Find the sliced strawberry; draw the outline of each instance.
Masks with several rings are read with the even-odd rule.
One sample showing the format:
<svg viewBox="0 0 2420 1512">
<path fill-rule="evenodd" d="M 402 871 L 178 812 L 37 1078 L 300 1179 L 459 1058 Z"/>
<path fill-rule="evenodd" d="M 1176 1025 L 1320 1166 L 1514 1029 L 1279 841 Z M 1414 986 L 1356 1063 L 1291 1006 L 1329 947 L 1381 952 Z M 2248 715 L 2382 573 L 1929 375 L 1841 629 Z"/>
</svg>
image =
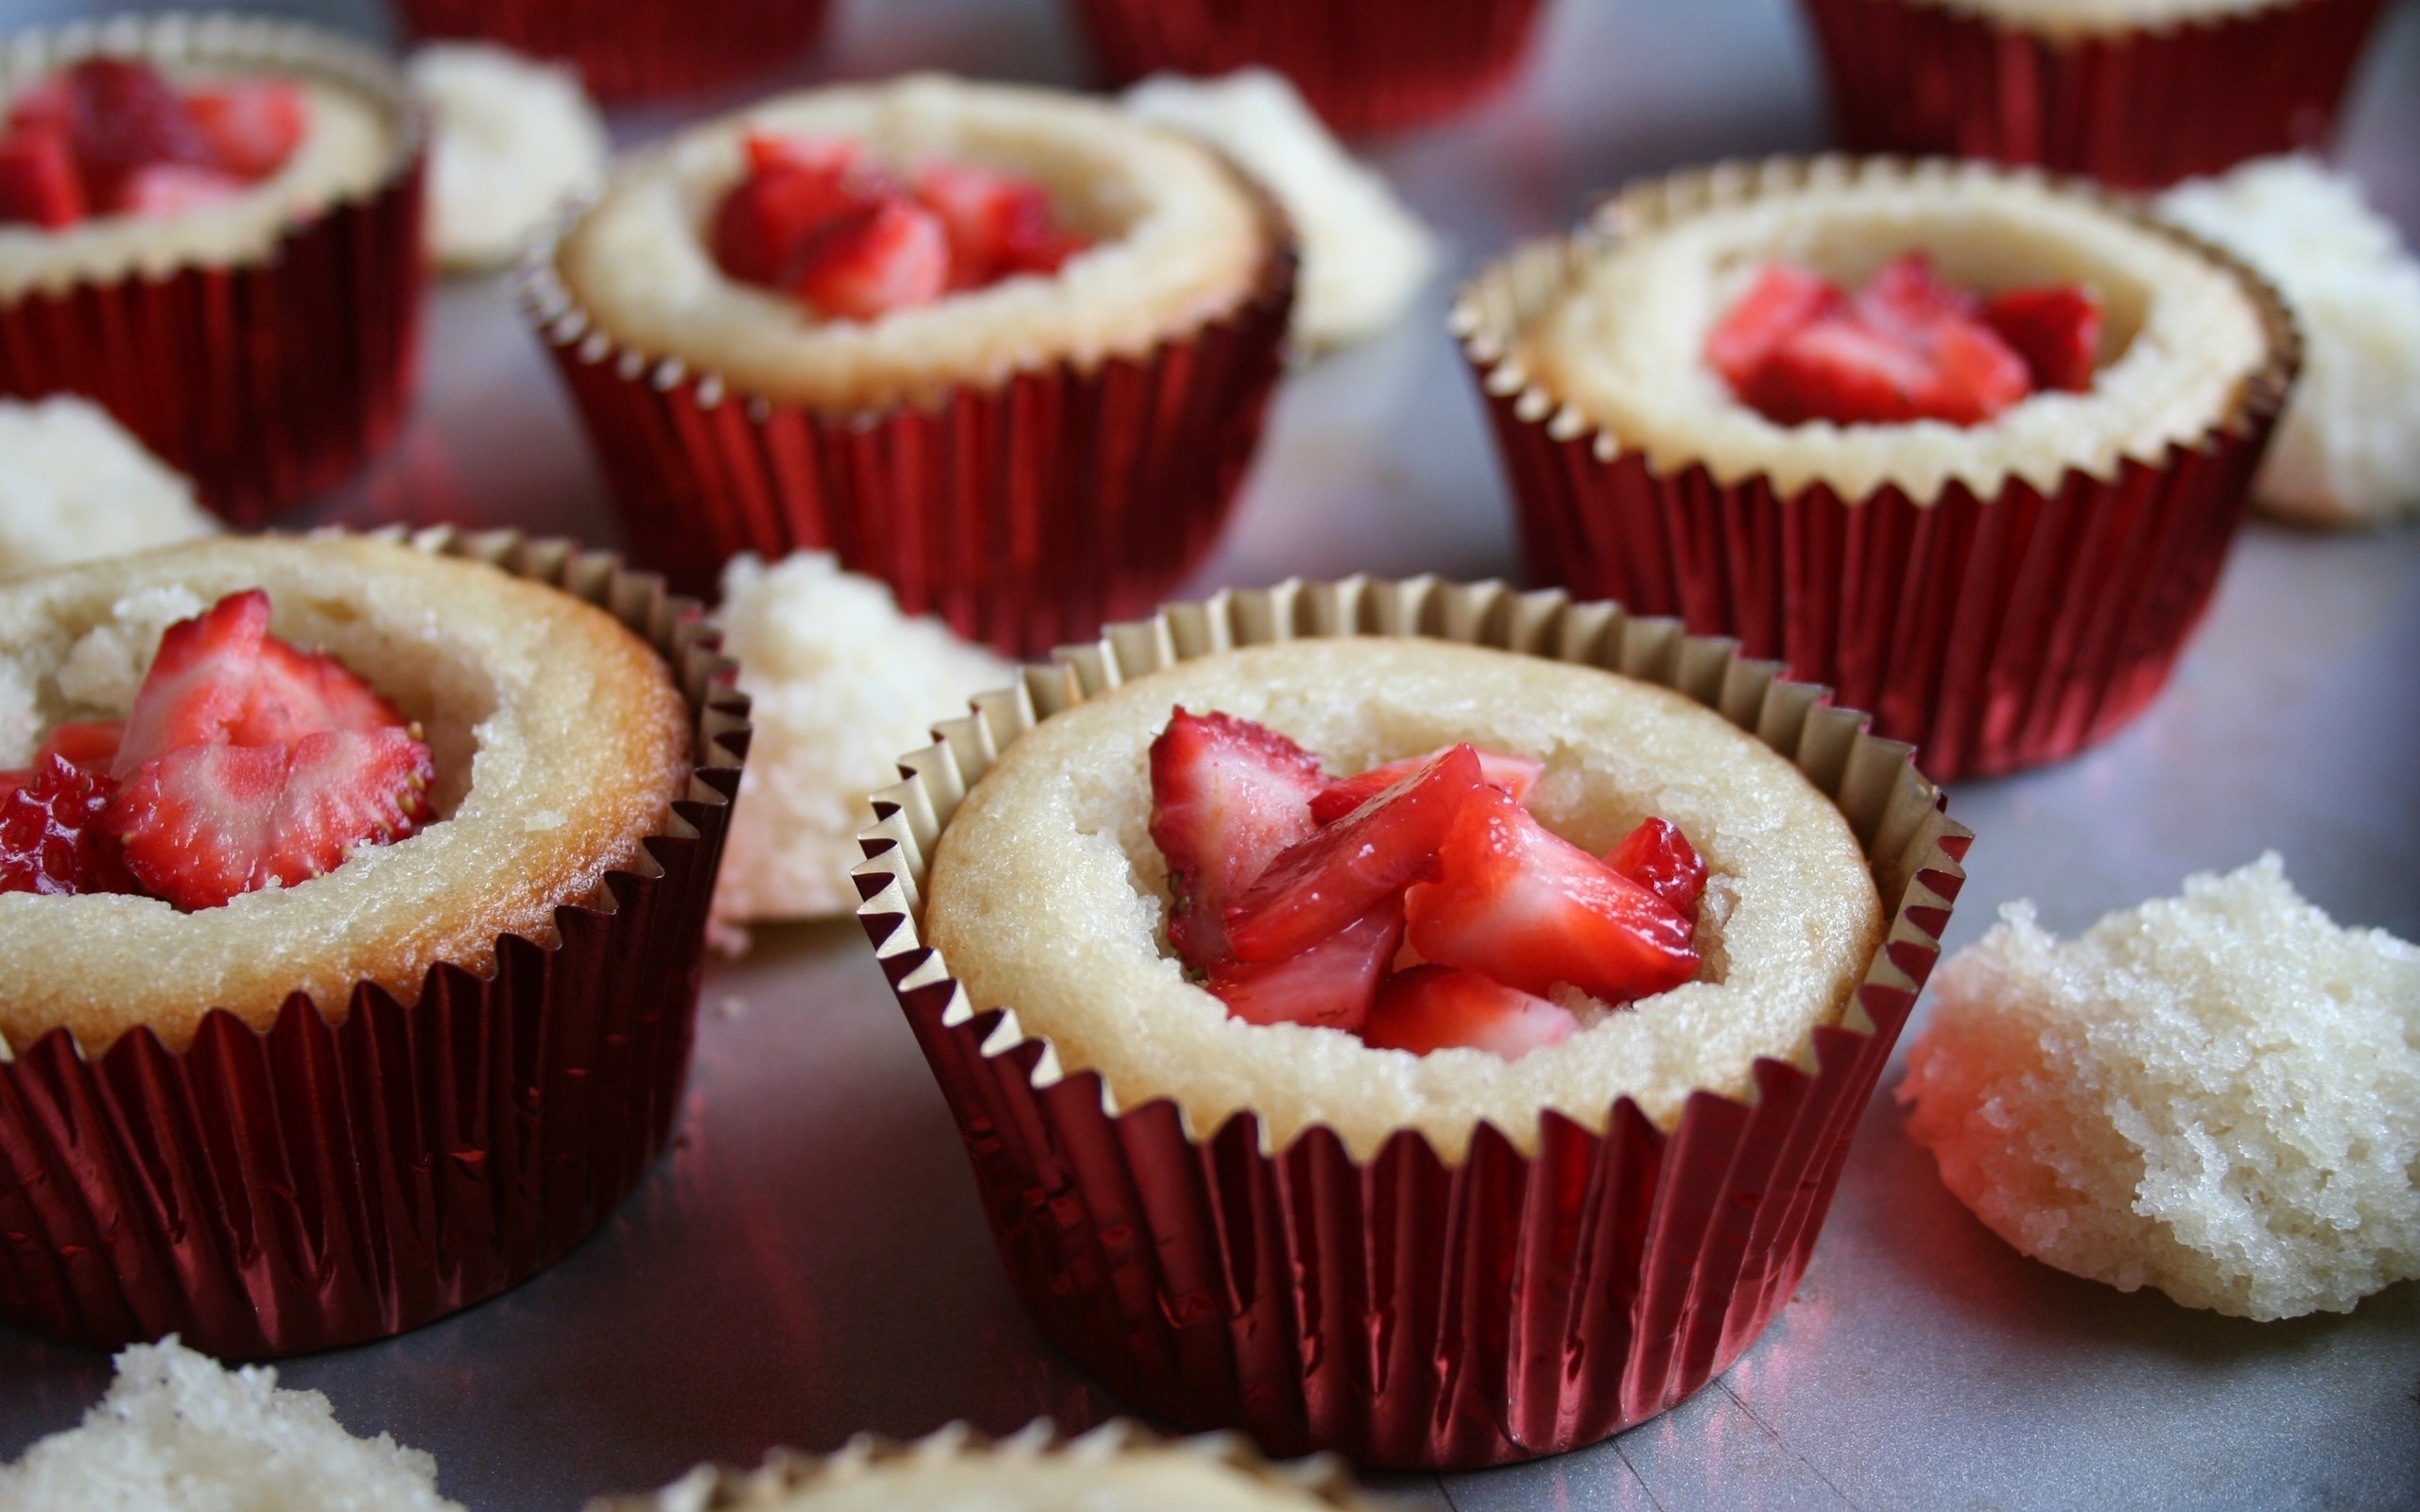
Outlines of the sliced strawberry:
<svg viewBox="0 0 2420 1512">
<path fill-rule="evenodd" d="M 70 722 L 55 725 L 44 737 L 34 762 L 40 767 L 47 757 L 56 755 L 79 770 L 109 774 L 123 734 L 124 725 L 117 721 Z"/>
<path fill-rule="evenodd" d="M 1014 271 L 1042 270 L 1032 266 L 1036 252 L 1052 241 L 1052 206 L 1046 191 L 1030 180 L 971 164 L 948 162 L 930 163 L 919 172 L 913 187 L 917 199 L 942 220 L 947 232 L 951 253 L 950 288 L 976 288 Z M 1049 264 L 1051 270 L 1069 253 L 1061 250 Z"/>
<path fill-rule="evenodd" d="M 296 741 L 305 734 L 320 730 L 370 730 L 404 727 L 406 722 L 394 707 L 343 664 L 325 653 L 303 653 L 273 636 L 264 637 L 245 707 L 228 729 L 227 739 L 239 746 Z"/>
<path fill-rule="evenodd" d="M 68 129 L 89 203 L 113 206 L 122 203 L 126 182 L 140 169 L 164 163 L 211 166 L 215 155 L 176 93 L 159 74 L 141 62 L 107 57 L 87 59 L 66 71 Z"/>
<path fill-rule="evenodd" d="M 284 79 L 234 80 L 187 94 L 183 101 L 194 125 L 210 146 L 216 166 L 246 180 L 258 180 L 278 171 L 301 144 L 308 129 L 307 97 L 299 84 Z"/>
<path fill-rule="evenodd" d="M 870 216 L 838 224 L 815 240 L 791 284 L 793 293 L 829 319 L 871 320 L 896 310 L 921 305 L 939 298 L 948 287 L 950 254 L 947 232 L 938 216 L 905 199 L 884 200 Z"/>
<path fill-rule="evenodd" d="M 1261 1024 L 1290 1022 L 1351 1031 L 1358 1030 L 1370 1012 L 1380 983 L 1402 942 L 1405 925 L 1401 899 L 1389 896 L 1378 906 L 1334 936 L 1288 959 L 1263 965 L 1225 960 L 1209 967 L 1206 987 L 1225 1002 L 1232 1017 Z"/>
<path fill-rule="evenodd" d="M 1408 885 L 1436 875 L 1439 848 L 1467 807 L 1481 794 L 1510 803 L 1484 783 L 1477 751 L 1460 744 L 1429 761 L 1374 800 L 1278 854 L 1225 917 L 1229 943 L 1237 958 L 1249 962 L 1281 961 L 1337 933 Z"/>
<path fill-rule="evenodd" d="M 851 139 L 804 133 L 752 131 L 744 138 L 743 147 L 752 174 L 783 169 L 798 169 L 835 179 L 859 166 L 861 155 L 858 146 Z"/>
<path fill-rule="evenodd" d="M 56 73 L 21 92 L 9 102 L 6 121 L 8 133 L 54 132 L 65 136 L 71 129 L 71 94 L 68 77 L 64 73 Z"/>
<path fill-rule="evenodd" d="M 130 890 L 130 883 L 117 858 L 115 843 L 105 833 L 103 818 L 118 784 L 104 774 L 82 770 L 56 753 L 44 753 L 21 785 L 0 784 L 0 892 L 20 891 L 52 895 Z"/>
<path fill-rule="evenodd" d="M 1828 280 L 1790 263 L 1766 264 L 1753 283 L 1729 308 L 1707 339 L 1705 361 L 1736 389 L 1744 388 L 1784 340 L 1816 319 L 1841 308 L 1842 295 Z"/>
<path fill-rule="evenodd" d="M 0 224 L 26 222 L 53 230 L 74 225 L 89 213 L 68 138 L 62 131 L 20 129 L 0 140 Z"/>
<path fill-rule="evenodd" d="M 319 731 L 291 744 L 185 746 L 146 764 L 112 804 L 107 826 L 123 843 L 126 865 L 145 890 L 188 911 L 218 906 L 237 895 L 274 884 L 293 885 L 333 869 L 354 848 L 409 836 L 426 812 L 425 794 L 435 775 L 428 748 L 401 730 Z"/>
<path fill-rule="evenodd" d="M 1915 250 L 1899 257 L 1872 275 L 1850 301 L 1856 318 L 1866 328 L 1887 335 L 1915 338 L 1945 321 L 1976 319 L 1981 303 L 1976 296 L 1940 279 L 1927 254 Z"/>
<path fill-rule="evenodd" d="M 2024 358 L 1980 320 L 1962 318 L 1939 323 L 1930 333 L 1928 352 L 1934 371 L 1933 384 L 1917 398 L 1920 414 L 1962 425 L 1984 422 L 2026 398 L 2033 387 Z"/>
<path fill-rule="evenodd" d="M 1609 868 L 1653 893 L 1686 919 L 1692 919 L 1707 877 L 1707 867 L 1683 833 L 1668 821 L 1652 816 L 1643 821 L 1604 858 Z"/>
<path fill-rule="evenodd" d="M 1473 971 L 1428 964 L 1396 973 L 1386 980 L 1360 1035 L 1372 1047 L 1403 1050 L 1421 1055 L 1454 1047 L 1480 1049 L 1512 1061 L 1534 1050 L 1562 1042 L 1579 1029 L 1577 1018 L 1559 1005 L 1501 984 Z"/>
<path fill-rule="evenodd" d="M 1344 816 L 1412 773 L 1428 761 L 1444 753 L 1443 749 L 1425 755 L 1392 762 L 1331 782 L 1310 800 L 1312 819 L 1323 826 Z M 1535 758 L 1477 748 L 1483 782 L 1524 802 L 1545 770 L 1545 762 Z"/>
<path fill-rule="evenodd" d="M 1902 422 L 1919 417 L 1919 397 L 1934 381 L 1929 365 L 1900 343 L 1846 319 L 1828 318 L 1807 325 L 1782 341 L 1740 395 L 1768 419 L 1788 426 L 1823 419 L 1840 424 Z"/>
<path fill-rule="evenodd" d="M 844 224 L 870 217 L 879 202 L 879 193 L 855 171 L 856 148 L 849 144 L 826 139 L 759 135 L 747 139 L 752 172 L 726 196 L 717 213 L 712 242 L 718 266 L 735 280 L 787 289 L 818 240 Z"/>
<path fill-rule="evenodd" d="M 1690 979 L 1699 967 L 1688 922 L 1661 899 L 1599 860 L 1548 832 L 1518 803 L 1484 788 L 1443 841 L 1433 881 L 1413 888 L 1407 899 L 1409 943 L 1425 960 L 1480 972 L 1509 986 L 1540 995 L 1564 983 L 1606 1002 L 1621 1002 L 1667 990 Z"/>
<path fill-rule="evenodd" d="M 245 180 L 216 167 L 179 163 L 156 163 L 138 168 L 121 181 L 117 197 L 108 207 L 112 214 L 168 215 L 204 209 L 242 196 L 249 186 Z"/>
<path fill-rule="evenodd" d="M 1982 319 L 2024 359 L 2035 387 L 2081 392 L 2092 387 L 2102 318 L 2100 302 L 2082 287 L 2070 284 L 2009 291 L 1991 298 L 1982 308 Z"/>
<path fill-rule="evenodd" d="M 1012 245 L 997 275 L 1004 278 L 1017 273 L 1054 274 L 1072 257 L 1089 249 L 1093 244 L 1089 239 L 1072 232 L 1050 231 Z"/>
<path fill-rule="evenodd" d="M 1198 717 L 1179 708 L 1150 750 L 1153 805 L 1149 832 L 1167 863 L 1174 905 L 1169 927 L 1171 942 L 1187 963 L 1203 968 L 1229 956 L 1224 914 L 1280 852 L 1314 833 L 1308 804 L 1323 782 L 1318 760 L 1283 734 L 1251 721 L 1214 712 Z"/>
</svg>

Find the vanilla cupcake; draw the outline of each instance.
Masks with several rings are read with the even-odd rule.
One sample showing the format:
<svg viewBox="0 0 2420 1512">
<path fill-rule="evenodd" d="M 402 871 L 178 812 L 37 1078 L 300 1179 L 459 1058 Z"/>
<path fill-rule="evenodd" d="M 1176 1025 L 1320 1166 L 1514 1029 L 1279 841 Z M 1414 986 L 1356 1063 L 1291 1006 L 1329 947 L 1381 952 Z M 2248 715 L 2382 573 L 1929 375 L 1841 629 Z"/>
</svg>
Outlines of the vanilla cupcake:
<svg viewBox="0 0 2420 1512">
<path fill-rule="evenodd" d="M 1495 422 L 1533 572 L 1723 635 L 1876 713 L 1878 731 L 1912 742 L 1935 779 L 2000 772 L 2066 755 L 2107 735 L 2147 704 L 2209 597 L 2298 356 L 2292 325 L 2267 286 L 2226 255 L 2085 192 L 1979 165 L 1824 159 L 1729 165 L 1636 186 L 1607 201 L 1576 237 L 1517 249 L 1467 286 L 1452 318 Z M 1793 298 L 1832 340 L 1795 343 L 1762 369 L 1737 359 L 1742 342 L 1772 358 Z M 2101 610 L 2113 599 L 2135 606 L 2123 621 Z"/>
<path fill-rule="evenodd" d="M 96 399 L 169 464 L 194 476 L 207 506 L 238 524 L 255 524 L 346 476 L 391 433 L 409 396 L 424 277 L 420 244 L 422 133 L 398 75 L 377 57 L 318 28 L 238 17 L 167 15 L 21 33 L 0 47 L 0 99 L 8 108 L 0 178 L 0 391 L 32 398 L 64 389 Z"/>
<path fill-rule="evenodd" d="M 1670 1406 L 1721 1368 L 1785 1302 L 1810 1246 L 1844 1147 L 1817 1130 L 1851 1125 L 1929 964 L 1965 841 L 1897 747 L 1858 733 L 1861 719 L 1666 622 L 1494 588 L 1352 581 L 1227 595 L 1124 627 L 994 696 L 904 765 L 919 775 L 878 798 L 860 914 L 960 1122 L 1012 1280 L 1047 1335 L 1134 1402 L 1189 1426 L 1239 1426 L 1277 1452 L 1334 1448 L 1366 1463 L 1434 1469 L 1508 1462 L 1587 1444 Z M 1552 834 L 1592 855 L 1654 816 L 1685 832 L 1707 868 L 1685 981 L 1622 1004 L 1557 987 L 1577 1025 L 1522 1054 L 1461 1039 L 1416 1055 L 1369 1027 L 1246 1020 L 1180 959 L 1154 799 L 1171 706 L 1261 724 L 1343 774 L 1466 742 L 1537 766 L 1525 809 Z M 1382 1363 L 1320 1349 L 1314 1335 L 1388 1336 Z M 1583 1211 L 1547 1212 L 1550 1193 L 1581 1193 Z"/>
<path fill-rule="evenodd" d="M 642 558 L 700 585 L 729 555 L 829 547 L 850 567 L 889 580 L 909 612 L 938 611 L 963 633 L 1011 648 L 1037 648 L 1152 602 L 1208 550 L 1255 444 L 1292 294 L 1292 244 L 1270 203 L 1207 149 L 1073 95 L 925 77 L 785 96 L 685 132 L 633 163 L 533 268 L 528 301 L 590 425 Z"/>
</svg>

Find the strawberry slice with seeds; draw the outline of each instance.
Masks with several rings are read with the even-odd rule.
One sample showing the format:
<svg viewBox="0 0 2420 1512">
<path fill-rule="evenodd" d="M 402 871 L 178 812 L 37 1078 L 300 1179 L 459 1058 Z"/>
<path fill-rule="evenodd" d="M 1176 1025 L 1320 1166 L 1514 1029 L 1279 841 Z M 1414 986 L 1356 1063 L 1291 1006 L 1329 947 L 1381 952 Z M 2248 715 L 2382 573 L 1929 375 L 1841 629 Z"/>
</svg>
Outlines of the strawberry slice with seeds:
<svg viewBox="0 0 2420 1512">
<path fill-rule="evenodd" d="M 817 240 L 841 224 L 871 215 L 880 199 L 879 188 L 859 172 L 855 145 L 830 139 L 756 133 L 745 141 L 752 172 L 725 197 L 717 213 L 711 240 L 718 266 L 735 280 L 787 289 Z"/>
<path fill-rule="evenodd" d="M 55 725 L 45 736 L 34 761 L 38 767 L 49 757 L 58 756 L 78 770 L 110 774 L 125 728 L 117 721 L 67 722 Z"/>
<path fill-rule="evenodd" d="M 1699 965 L 1688 922 L 1667 902 L 1596 857 L 1546 830 L 1525 808 L 1484 787 L 1442 843 L 1433 881 L 1412 888 L 1407 898 L 1409 944 L 1426 961 L 1464 968 L 1535 995 L 1564 983 L 1605 1002 L 1621 1002 L 1667 990 L 1694 977 Z"/>
<path fill-rule="evenodd" d="M 1651 892 L 1687 919 L 1692 918 L 1707 879 L 1708 868 L 1683 833 L 1666 819 L 1650 816 L 1604 857 L 1608 867 Z"/>
<path fill-rule="evenodd" d="M 1790 263 L 1767 264 L 1749 286 L 1732 304 L 1706 341 L 1705 361 L 1737 390 L 1745 388 L 1783 341 L 1810 323 L 1843 307 L 1843 296 L 1828 280 Z"/>
<path fill-rule="evenodd" d="M 137 169 L 124 179 L 110 210 L 117 214 L 159 215 L 179 215 L 224 203 L 244 194 L 249 186 L 245 180 L 215 166 L 169 163 L 150 164 Z"/>
<path fill-rule="evenodd" d="M 186 745 L 145 765 L 112 802 L 106 824 L 122 843 L 126 866 L 145 890 L 186 911 L 220 906 L 238 895 L 275 884 L 292 885 L 335 868 L 355 847 L 407 838 L 426 813 L 426 792 L 435 776 L 428 748 L 402 730 L 321 730 L 288 745 Z"/>
<path fill-rule="evenodd" d="M 210 147 L 216 167 L 246 180 L 258 180 L 280 170 L 302 142 L 308 128 L 307 99 L 301 86 L 284 79 L 249 79 L 232 81 L 186 94 L 183 104 L 194 125 Z"/>
<path fill-rule="evenodd" d="M 1507 804 L 1511 801 L 1485 784 L 1476 749 L 1460 744 L 1433 758 L 1368 804 L 1279 853 L 1226 916 L 1228 941 L 1237 959 L 1249 962 L 1282 961 L 1332 936 L 1409 884 L 1437 875 L 1440 846 L 1474 799 L 1482 794 Z"/>
<path fill-rule="evenodd" d="M 1401 945 L 1405 927 L 1401 899 L 1392 896 L 1342 931 L 1286 960 L 1263 964 L 1223 961 L 1208 968 L 1206 988 L 1224 1001 L 1232 1017 L 1260 1024 L 1289 1022 L 1350 1031 L 1357 1031 L 1370 1013 L 1381 981 Z"/>
<path fill-rule="evenodd" d="M 1423 756 L 1403 759 L 1373 767 L 1357 775 L 1332 782 L 1310 800 L 1314 821 L 1323 826 L 1348 815 L 1412 773 L 1428 761 L 1444 753 L 1443 749 Z M 1524 802 L 1545 770 L 1545 762 L 1536 758 L 1477 748 L 1483 782 Z"/>
<path fill-rule="evenodd" d="M 149 66 L 123 58 L 97 57 L 82 60 L 65 72 L 65 118 L 88 203 L 114 206 L 123 202 L 126 181 L 139 170 L 161 163 L 212 166 L 215 155 L 174 89 Z"/>
<path fill-rule="evenodd" d="M 103 822 L 117 784 L 105 774 L 82 770 L 56 752 L 44 752 L 30 772 L 0 775 L 22 778 L 18 784 L 0 780 L 0 892 L 19 891 L 48 895 L 133 890 Z"/>
<path fill-rule="evenodd" d="M 838 223 L 814 239 L 791 284 L 792 292 L 828 319 L 871 320 L 894 311 L 929 303 L 947 290 L 950 269 L 948 232 L 939 217 L 907 199 L 882 200 L 868 216 Z"/>
<path fill-rule="evenodd" d="M 1030 180 L 971 164 L 946 162 L 928 164 L 916 177 L 913 193 L 920 203 L 942 220 L 951 249 L 950 289 L 977 288 L 1013 271 L 1053 270 L 1069 250 L 1051 252 L 1046 269 L 1036 266 L 1036 255 L 1053 245 L 1052 206 L 1046 191 Z"/>
<path fill-rule="evenodd" d="M 2082 392 L 2092 387 L 2102 318 L 2100 302 L 2080 286 L 2071 284 L 2009 291 L 1991 298 L 1983 306 L 1981 318 L 2022 357 L 2037 388 Z"/>
<path fill-rule="evenodd" d="M 54 230 L 74 225 L 89 213 L 69 140 L 62 130 L 19 130 L 0 141 L 0 224 L 28 223 Z"/>
<path fill-rule="evenodd" d="M 1179 707 L 1149 752 L 1153 804 L 1149 832 L 1167 861 L 1174 904 L 1169 925 L 1170 940 L 1186 963 L 1205 968 L 1229 956 L 1224 914 L 1278 854 L 1315 832 L 1307 805 L 1323 782 L 1318 760 L 1283 734 L 1251 721 L 1216 712 L 1197 717 Z"/>
<path fill-rule="evenodd" d="M 1380 988 L 1376 1002 L 1360 1032 L 1365 1042 L 1375 1048 L 1404 1050 L 1422 1055 L 1447 1048 L 1473 1048 L 1492 1053 L 1509 1061 L 1566 1040 L 1580 1028 L 1576 1017 L 1559 1005 L 1506 986 L 1471 971 L 1426 964 L 1392 975 Z"/>
</svg>

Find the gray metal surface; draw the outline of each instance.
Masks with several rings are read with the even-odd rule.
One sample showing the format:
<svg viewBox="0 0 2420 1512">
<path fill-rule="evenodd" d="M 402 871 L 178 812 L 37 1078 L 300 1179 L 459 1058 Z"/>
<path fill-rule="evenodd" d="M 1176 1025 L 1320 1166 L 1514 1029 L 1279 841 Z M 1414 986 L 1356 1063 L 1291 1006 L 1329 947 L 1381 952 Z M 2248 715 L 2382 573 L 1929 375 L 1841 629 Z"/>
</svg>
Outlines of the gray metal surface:
<svg viewBox="0 0 2420 1512">
<path fill-rule="evenodd" d="M 913 1435 L 957 1417 L 1002 1431 L 1040 1414 L 1088 1422 L 1116 1404 L 1039 1344 L 1001 1279 L 950 1121 L 854 923 L 764 930 L 754 954 L 712 971 L 681 1143 L 601 1235 L 516 1293 L 398 1341 L 285 1364 L 284 1380 L 328 1392 L 345 1423 L 435 1452 L 444 1491 L 478 1512 L 568 1512 L 593 1492 L 659 1484 L 702 1457 L 749 1462 L 776 1442 L 827 1450 L 859 1428 Z M 2067 1278 L 2008 1250 L 1948 1196 L 1885 1096 L 1871 1109 L 1801 1296 L 1733 1371 L 1682 1408 L 1607 1445 L 1525 1468 L 1411 1483 L 1468 1512 L 1594 1508 L 2420 1506 L 2420 1284 L 2400 1284 L 2346 1315 L 2255 1326 Z M 2302 888 L 2341 919 L 2420 936 L 2420 530 L 2333 540 L 2256 525 L 2240 544 L 2213 613 L 2165 697 L 2116 743 L 2058 769 L 1954 790 L 1951 809 L 1979 833 L 1951 943 L 1972 940 L 2002 901 L 2030 894 L 2059 931 L 2275 847 Z M 1519 236 L 1549 230 L 1621 178 L 1725 155 L 1817 146 L 1823 134 L 1812 71 L 1786 0 L 1558 0 L 1535 62 L 1515 97 L 1381 154 L 1409 196 L 1449 236 L 1457 269 Z M 1516 571 L 1500 484 L 1442 320 L 1443 285 L 1398 331 L 1289 379 L 1269 447 L 1229 542 L 1200 586 L 1359 570 L 1486 576 Z M 594 471 L 562 396 L 495 282 L 451 284 L 438 299 L 424 399 L 397 452 L 320 510 L 332 520 L 461 519 L 613 540 Z M 929 65 L 1067 83 L 1080 72 L 1050 0 L 858 0 L 827 56 L 796 78 Z M 2343 155 L 2407 233 L 2420 241 L 2420 6 L 2392 16 L 2352 109 Z M 0 1458 L 78 1418 L 110 1378 L 106 1360 L 0 1330 Z M 60 0 L 5 0 L 8 20 L 86 9 Z M 365 3 L 280 6 L 377 26 Z M 626 140 L 662 130 L 680 112 L 620 119 Z"/>
</svg>

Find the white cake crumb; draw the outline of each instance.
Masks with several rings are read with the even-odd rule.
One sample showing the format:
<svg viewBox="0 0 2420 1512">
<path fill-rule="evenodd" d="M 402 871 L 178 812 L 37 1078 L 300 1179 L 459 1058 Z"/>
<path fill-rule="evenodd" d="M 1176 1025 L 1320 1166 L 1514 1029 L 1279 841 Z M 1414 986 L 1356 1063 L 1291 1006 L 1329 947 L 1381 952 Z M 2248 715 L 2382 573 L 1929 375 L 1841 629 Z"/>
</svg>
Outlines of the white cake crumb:
<svg viewBox="0 0 2420 1512">
<path fill-rule="evenodd" d="M 430 164 L 430 245 L 441 266 L 451 271 L 476 271 L 505 265 L 565 199 L 601 188 L 610 149 L 602 120 L 573 72 L 487 43 L 432 43 L 416 49 L 406 67 L 413 85 L 433 114 L 434 128 Z"/>
<path fill-rule="evenodd" d="M 2350 1310 L 2363 1297 L 2420 1270 L 2420 950 L 2377 930 L 2343 930 L 2294 891 L 2275 852 L 2235 872 L 2188 877 L 2183 896 L 2108 915 L 2070 943 L 2039 929 L 2031 902 L 2013 902 L 1984 938 L 1945 962 L 1934 978 L 1937 1004 L 1898 1090 L 1913 1138 L 1933 1150 L 1945 1184 L 2003 1239 L 2057 1267 L 2127 1290 L 2151 1284 L 2183 1304 L 2262 1320 Z"/>
<path fill-rule="evenodd" d="M 963 713 L 972 695 L 1011 685 L 1015 670 L 987 650 L 959 640 L 935 619 L 903 617 L 887 585 L 842 570 L 829 554 L 802 552 L 769 567 L 752 555 L 737 556 L 724 569 L 720 615 L 725 651 L 742 663 L 738 686 L 752 698 L 754 730 L 715 898 L 719 938 L 736 946 L 734 921 L 811 918 L 848 912 L 860 902 L 848 873 L 862 858 L 854 835 L 873 819 L 868 795 L 898 780 L 897 758 L 930 742 L 931 724 Z"/>
<path fill-rule="evenodd" d="M 463 1512 L 436 1491 L 436 1461 L 426 1452 L 401 1447 L 387 1434 L 366 1440 L 346 1433 L 320 1392 L 277 1389 L 275 1369 L 257 1366 L 230 1371 L 204 1354 L 183 1348 L 173 1335 L 157 1345 L 134 1345 L 116 1356 L 117 1376 L 104 1400 L 88 1412 L 80 1426 L 40 1440 L 13 1466 L 0 1466 L 0 1504 L 15 1512 Z"/>
<path fill-rule="evenodd" d="M 2243 257 L 2276 286 L 2295 317 L 2305 342 L 2304 366 L 2255 486 L 2256 503 L 2272 513 L 2319 525 L 2372 524 L 2420 512 L 2420 266 L 2391 223 L 2368 207 L 2355 182 L 2306 155 L 2257 159 L 2216 179 L 2192 180 L 2167 193 L 2159 202 L 2166 215 Z"/>
<path fill-rule="evenodd" d="M 1428 280 L 1438 259 L 1433 236 L 1397 198 L 1384 177 L 1349 155 L 1281 74 L 1253 67 L 1210 81 L 1160 74 L 1136 84 L 1123 96 L 1126 110 L 1145 120 L 1188 133 L 1229 154 L 1276 196 L 1295 228 L 1303 248 L 1302 282 L 1294 315 L 1294 334 L 1308 345 L 1321 348 L 1344 345 L 1378 334 L 1399 318 Z"/>
<path fill-rule="evenodd" d="M 95 627 L 78 641 L 54 678 L 60 694 L 67 705 L 82 715 L 121 718 L 128 714 L 168 626 L 201 614 L 208 606 L 191 591 L 176 584 L 145 588 L 112 605 L 111 622 Z"/>
<path fill-rule="evenodd" d="M 35 403 L 0 399 L 0 577 L 183 541 L 217 532 L 217 522 L 197 504 L 193 483 L 157 459 L 104 410 L 84 398 L 61 394 Z"/>
</svg>

